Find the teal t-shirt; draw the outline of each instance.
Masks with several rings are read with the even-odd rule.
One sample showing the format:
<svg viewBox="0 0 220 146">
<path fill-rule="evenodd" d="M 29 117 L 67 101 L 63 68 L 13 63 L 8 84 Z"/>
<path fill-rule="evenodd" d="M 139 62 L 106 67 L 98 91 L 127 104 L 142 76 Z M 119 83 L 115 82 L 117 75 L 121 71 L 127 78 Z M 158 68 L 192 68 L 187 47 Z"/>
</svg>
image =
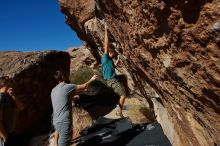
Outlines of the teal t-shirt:
<svg viewBox="0 0 220 146">
<path fill-rule="evenodd" d="M 113 61 L 108 55 L 104 53 L 102 56 L 101 60 L 102 66 L 102 73 L 105 80 L 108 80 L 114 78 L 115 76 L 116 75 L 114 66 Z"/>
</svg>

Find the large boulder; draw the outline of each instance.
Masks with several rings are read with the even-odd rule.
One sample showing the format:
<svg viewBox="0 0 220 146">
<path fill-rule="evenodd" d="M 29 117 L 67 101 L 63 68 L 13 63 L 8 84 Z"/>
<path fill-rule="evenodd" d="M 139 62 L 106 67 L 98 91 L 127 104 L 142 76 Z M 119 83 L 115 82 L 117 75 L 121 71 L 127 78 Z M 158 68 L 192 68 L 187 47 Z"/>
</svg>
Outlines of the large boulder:
<svg viewBox="0 0 220 146">
<path fill-rule="evenodd" d="M 69 54 L 71 58 L 70 72 L 72 72 L 76 71 L 81 67 L 87 65 L 87 66 L 91 66 L 91 67 L 95 65 L 96 63 L 96 59 L 92 55 L 89 50 L 86 46 L 83 46 L 78 48 L 72 47 L 67 49 L 67 51 Z"/>
<path fill-rule="evenodd" d="M 41 132 L 45 132 L 50 126 L 50 121 L 52 110 L 50 95 L 52 88 L 57 84 L 53 76 L 55 71 L 59 69 L 62 69 L 69 73 L 70 67 L 70 58 L 68 53 L 59 51 L 49 51 L 45 52 L 0 52 L 0 61 L 1 75 L 6 75 L 10 77 L 13 81 L 13 87 L 18 98 L 24 103 L 25 109 L 20 114 L 17 123 L 16 129 L 16 133 L 28 135 L 28 136 L 33 135 L 39 134 Z"/>
<path fill-rule="evenodd" d="M 127 58 L 123 62 L 126 69 L 129 73 L 136 87 L 148 101 L 153 109 L 166 134 L 173 145 L 184 146 L 209 146 L 220 145 L 220 48 L 220 0 L 175 0 L 171 1 L 165 0 L 150 0 L 146 1 L 140 0 L 126 0 L 121 1 L 115 0 L 59 0 L 61 10 L 66 16 L 66 23 L 77 32 L 78 36 L 90 46 L 92 54 L 100 61 L 100 54 L 99 47 L 103 47 L 104 31 L 104 22 L 106 22 L 109 30 L 110 42 L 116 42 L 123 50 L 123 54 Z"/>
</svg>

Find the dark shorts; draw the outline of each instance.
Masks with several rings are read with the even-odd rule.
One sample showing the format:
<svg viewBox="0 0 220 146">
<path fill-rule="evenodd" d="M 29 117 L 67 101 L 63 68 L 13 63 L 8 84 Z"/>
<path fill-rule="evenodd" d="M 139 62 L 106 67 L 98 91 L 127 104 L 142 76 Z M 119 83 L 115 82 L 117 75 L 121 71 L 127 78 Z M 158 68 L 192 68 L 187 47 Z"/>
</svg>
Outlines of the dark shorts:
<svg viewBox="0 0 220 146">
<path fill-rule="evenodd" d="M 125 89 L 123 85 L 119 80 L 118 78 L 111 78 L 113 79 L 107 80 L 107 86 L 112 88 L 117 95 L 120 96 L 126 96 L 126 94 Z"/>
<path fill-rule="evenodd" d="M 72 134 L 72 127 L 70 123 L 56 123 L 58 124 L 54 124 L 56 125 L 54 126 L 58 133 L 58 146 L 70 146 L 71 142 Z"/>
</svg>

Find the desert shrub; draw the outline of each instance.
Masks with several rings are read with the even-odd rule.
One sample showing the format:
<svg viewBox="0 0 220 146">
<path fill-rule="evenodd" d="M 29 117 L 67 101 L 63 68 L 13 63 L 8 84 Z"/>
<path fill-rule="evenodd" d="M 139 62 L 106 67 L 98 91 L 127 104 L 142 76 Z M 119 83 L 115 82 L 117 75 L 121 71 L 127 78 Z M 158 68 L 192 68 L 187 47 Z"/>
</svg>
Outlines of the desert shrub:
<svg viewBox="0 0 220 146">
<path fill-rule="evenodd" d="M 99 68 L 93 70 L 89 67 L 85 65 L 84 65 L 77 70 L 70 74 L 70 79 L 71 83 L 76 84 L 81 84 L 87 82 L 94 74 L 98 75 L 98 76 L 97 80 L 92 83 L 92 84 L 88 89 L 88 90 L 81 93 L 80 94 L 80 100 L 76 102 L 78 106 L 81 106 L 85 108 L 90 106 L 93 105 L 102 105 L 109 106 L 109 105 L 113 106 L 117 103 L 119 98 L 117 94 L 110 88 L 106 86 L 106 81 L 103 79 L 101 70 L 103 69 Z"/>
<path fill-rule="evenodd" d="M 94 74 L 92 69 L 87 66 L 83 66 L 81 67 L 77 70 L 71 73 L 70 76 L 70 82 L 76 84 L 81 84 L 87 82 L 93 75 Z"/>
<path fill-rule="evenodd" d="M 83 66 L 82 66 L 77 70 L 71 73 L 70 76 L 70 82 L 76 84 L 81 84 L 87 82 L 94 74 L 98 75 L 97 81 L 94 82 L 94 85 L 105 84 L 107 84 L 104 82 L 107 82 L 103 79 L 102 75 L 102 71 L 101 67 L 97 68 L 98 69 L 93 70 L 89 67 L 85 65 Z"/>
</svg>

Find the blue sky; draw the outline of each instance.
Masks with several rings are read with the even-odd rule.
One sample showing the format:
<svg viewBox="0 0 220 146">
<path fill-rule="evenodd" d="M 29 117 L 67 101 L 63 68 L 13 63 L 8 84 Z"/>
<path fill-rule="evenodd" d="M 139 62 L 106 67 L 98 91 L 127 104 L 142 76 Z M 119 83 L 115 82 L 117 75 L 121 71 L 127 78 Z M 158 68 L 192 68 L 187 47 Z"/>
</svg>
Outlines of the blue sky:
<svg viewBox="0 0 220 146">
<path fill-rule="evenodd" d="M 69 47 L 76 46 L 81 46 L 81 43 L 75 32 L 65 23 L 64 16 L 61 12 L 58 4 L 58 0 L 0 0 L 0 51 L 13 50 L 20 51 L 59 50 L 65 50 Z"/>
</svg>

